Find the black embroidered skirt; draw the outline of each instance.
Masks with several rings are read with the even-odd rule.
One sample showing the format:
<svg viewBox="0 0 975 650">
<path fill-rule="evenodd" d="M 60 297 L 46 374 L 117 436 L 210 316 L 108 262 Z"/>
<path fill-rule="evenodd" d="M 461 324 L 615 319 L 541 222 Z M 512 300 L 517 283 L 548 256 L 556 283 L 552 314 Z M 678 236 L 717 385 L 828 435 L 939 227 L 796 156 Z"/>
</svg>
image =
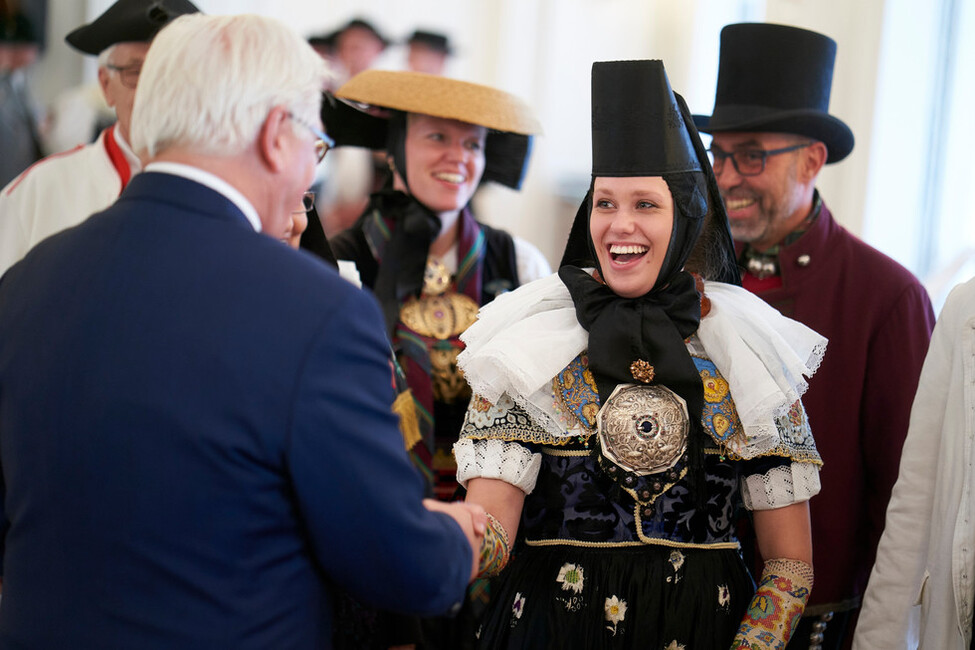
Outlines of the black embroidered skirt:
<svg viewBox="0 0 975 650">
<path fill-rule="evenodd" d="M 674 650 L 727 650 L 754 592 L 754 584 L 736 549 L 694 549 L 653 546 L 613 548 L 592 548 L 560 545 L 556 546 L 522 546 L 499 578 L 492 585 L 491 605 L 479 634 L 479 647 L 485 650 L 558 648 L 586 650 L 607 649 Z"/>
</svg>

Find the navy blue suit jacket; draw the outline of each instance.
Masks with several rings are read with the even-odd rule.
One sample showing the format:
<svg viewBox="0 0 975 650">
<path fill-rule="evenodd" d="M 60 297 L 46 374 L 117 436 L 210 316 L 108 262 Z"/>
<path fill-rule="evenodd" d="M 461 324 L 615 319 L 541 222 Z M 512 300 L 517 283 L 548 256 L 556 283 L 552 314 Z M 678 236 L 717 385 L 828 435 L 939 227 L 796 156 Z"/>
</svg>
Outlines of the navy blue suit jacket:
<svg viewBox="0 0 975 650">
<path fill-rule="evenodd" d="M 422 508 L 423 483 L 410 464 L 390 408 L 394 391 L 381 317 L 375 301 L 309 255 L 255 232 L 231 201 L 202 185 L 176 176 L 150 172 L 136 176 L 114 206 L 40 244 L 0 280 L 0 464 L 2 468 L 3 594 L 0 604 L 0 648 L 318 649 L 331 647 L 331 589 L 338 585 L 372 606 L 422 615 L 442 614 L 462 600 L 471 567 L 471 550 L 455 521 Z"/>
</svg>

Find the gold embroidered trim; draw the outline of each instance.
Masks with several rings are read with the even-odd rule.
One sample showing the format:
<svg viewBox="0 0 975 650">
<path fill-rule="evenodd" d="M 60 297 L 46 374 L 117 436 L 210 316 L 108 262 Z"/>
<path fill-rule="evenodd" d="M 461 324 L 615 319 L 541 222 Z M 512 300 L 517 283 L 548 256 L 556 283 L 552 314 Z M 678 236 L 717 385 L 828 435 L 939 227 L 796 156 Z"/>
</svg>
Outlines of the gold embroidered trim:
<svg viewBox="0 0 975 650">
<path fill-rule="evenodd" d="M 645 543 L 635 541 L 629 542 L 588 542 L 573 540 L 554 539 L 548 540 L 525 540 L 526 545 L 538 547 L 563 545 L 590 548 L 611 548 L 640 547 L 648 545 L 661 546 L 671 548 L 689 548 L 714 550 L 731 549 L 738 550 L 741 545 L 737 542 L 731 542 L 707 544 L 700 544 L 680 542 L 669 540 L 647 538 Z"/>
<path fill-rule="evenodd" d="M 411 391 L 408 389 L 397 395 L 392 407 L 393 412 L 399 416 L 399 428 L 404 440 L 405 449 L 409 450 L 422 440 L 422 436 L 420 432 L 418 419 L 413 398 Z"/>
<path fill-rule="evenodd" d="M 584 457 L 590 455 L 591 450 L 560 450 L 544 448 L 540 450 L 542 454 L 558 457 Z"/>
<path fill-rule="evenodd" d="M 537 434 L 527 439 L 524 430 L 505 430 L 498 427 L 494 427 L 491 432 L 498 435 L 471 434 L 463 433 L 460 437 L 473 440 L 488 440 L 495 439 L 502 440 L 506 442 L 516 442 L 542 444 L 552 446 L 562 446 L 578 443 L 578 436 L 574 436 L 562 438 L 557 438 L 539 428 Z"/>
</svg>

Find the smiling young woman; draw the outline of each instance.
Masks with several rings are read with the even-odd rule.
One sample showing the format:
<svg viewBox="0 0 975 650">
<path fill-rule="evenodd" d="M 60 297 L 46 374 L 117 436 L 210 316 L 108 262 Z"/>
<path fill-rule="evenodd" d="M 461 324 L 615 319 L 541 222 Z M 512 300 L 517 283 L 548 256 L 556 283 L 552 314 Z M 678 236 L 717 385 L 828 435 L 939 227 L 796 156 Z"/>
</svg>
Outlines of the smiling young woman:
<svg viewBox="0 0 975 650">
<path fill-rule="evenodd" d="M 352 227 L 330 239 L 336 258 L 356 262 L 364 286 L 373 289 L 383 308 L 387 331 L 415 401 L 422 441 L 412 448 L 413 457 L 429 479 L 434 496 L 452 500 L 457 490 L 451 447 L 458 437 L 471 392 L 455 361 L 463 346 L 459 336 L 475 320 L 478 308 L 501 294 L 550 273 L 549 265 L 534 246 L 478 221 L 468 205 L 481 182 L 494 181 L 518 190 L 526 169 L 532 136 L 540 128 L 528 108 L 514 96 L 488 87 L 421 73 L 373 70 L 359 74 L 338 90 L 337 97 L 371 107 L 366 113 L 333 98 L 323 106 L 323 120 L 338 146 L 363 146 L 385 150 L 392 176 L 388 186 L 372 195 L 365 212 Z M 475 626 L 465 611 L 458 618 L 425 624 L 423 638 L 410 637 L 427 648 L 464 648 Z"/>
<path fill-rule="evenodd" d="M 478 647 L 510 649 L 694 648 L 698 650 L 784 646 L 809 591 L 812 575 L 807 499 L 818 491 L 819 458 L 799 398 L 824 352 L 825 340 L 740 288 L 727 218 L 704 150 L 685 106 L 672 92 L 660 61 L 626 61 L 593 64 L 593 183 L 577 213 L 558 275 L 523 287 L 481 309 L 477 322 L 461 337 L 467 346 L 458 361 L 474 392 L 455 453 L 468 501 L 484 506 L 490 520 L 481 556 L 484 575 L 498 575 Z M 740 556 L 733 515 L 741 504 L 751 510 L 766 567 L 757 590 Z"/>
</svg>

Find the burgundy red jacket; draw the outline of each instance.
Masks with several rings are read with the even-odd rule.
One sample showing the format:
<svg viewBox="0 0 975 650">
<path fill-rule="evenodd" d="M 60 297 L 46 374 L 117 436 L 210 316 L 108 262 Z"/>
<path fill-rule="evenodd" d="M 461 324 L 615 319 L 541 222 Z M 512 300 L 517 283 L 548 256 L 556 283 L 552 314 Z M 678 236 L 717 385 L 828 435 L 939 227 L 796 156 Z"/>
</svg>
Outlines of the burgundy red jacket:
<svg viewBox="0 0 975 650">
<path fill-rule="evenodd" d="M 906 268 L 849 233 L 834 220 L 825 204 L 819 216 L 800 239 L 779 249 L 779 261 L 782 287 L 757 293 L 769 304 L 830 339 L 822 364 L 803 400 L 824 465 L 821 472 L 822 492 L 810 501 L 815 573 L 815 583 L 806 613 L 834 609 L 840 611 L 854 607 L 864 591 L 884 524 L 886 506 L 897 476 L 912 403 L 934 323 L 934 314 L 926 289 Z"/>
</svg>

